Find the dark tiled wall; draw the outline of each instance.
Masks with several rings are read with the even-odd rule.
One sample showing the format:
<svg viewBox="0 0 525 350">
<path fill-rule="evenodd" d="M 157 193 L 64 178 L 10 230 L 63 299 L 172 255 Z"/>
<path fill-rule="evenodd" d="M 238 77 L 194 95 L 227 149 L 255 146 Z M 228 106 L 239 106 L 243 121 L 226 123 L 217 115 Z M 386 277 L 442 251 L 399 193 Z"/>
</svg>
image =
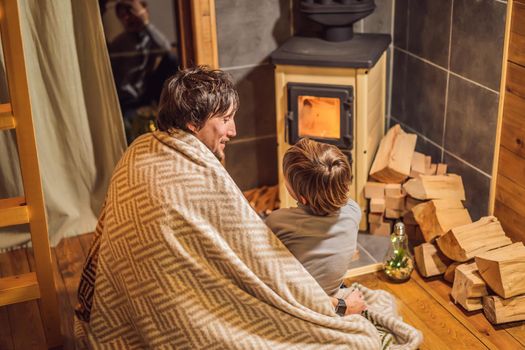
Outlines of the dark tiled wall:
<svg viewBox="0 0 525 350">
<path fill-rule="evenodd" d="M 243 190 L 264 185 L 273 185 L 277 183 L 277 142 L 276 144 L 274 77 L 273 67 L 269 62 L 269 54 L 291 36 L 291 27 L 290 0 L 261 0 L 257 1 L 235 0 L 215 0 L 216 10 L 219 62 L 220 68 L 233 75 L 240 97 L 240 108 L 236 116 L 237 137 L 226 146 L 226 168 L 237 184 Z"/>
<path fill-rule="evenodd" d="M 400 123 L 407 131 L 418 133 L 418 141 L 416 149 L 432 156 L 434 162 L 440 161 L 448 164 L 450 171 L 463 176 L 467 199 L 466 203 L 473 220 L 487 214 L 494 151 L 506 9 L 507 1 L 493 0 L 395 0 L 393 76 L 391 106 L 391 124 Z"/>
</svg>

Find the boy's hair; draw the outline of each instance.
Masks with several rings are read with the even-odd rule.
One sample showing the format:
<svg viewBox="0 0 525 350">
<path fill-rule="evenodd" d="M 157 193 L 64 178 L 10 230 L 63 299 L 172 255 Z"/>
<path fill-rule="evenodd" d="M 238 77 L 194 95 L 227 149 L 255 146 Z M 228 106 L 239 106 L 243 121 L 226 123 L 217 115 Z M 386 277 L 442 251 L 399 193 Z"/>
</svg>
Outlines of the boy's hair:
<svg viewBox="0 0 525 350">
<path fill-rule="evenodd" d="M 231 108 L 233 113 L 239 108 L 239 98 L 233 82 L 229 74 L 219 70 L 213 70 L 205 66 L 199 66 L 182 70 L 165 81 L 159 102 L 158 125 L 160 130 L 165 131 L 174 128 L 189 131 L 187 125 L 192 123 L 199 131 L 211 117 L 226 114 Z"/>
<path fill-rule="evenodd" d="M 316 215 L 326 215 L 336 211 L 347 203 L 349 198 L 349 187 L 352 180 L 351 168 L 346 156 L 335 146 L 314 141 L 304 137 L 285 153 L 283 161 L 283 173 L 299 202 L 301 196 L 305 198 L 312 212 Z"/>
</svg>

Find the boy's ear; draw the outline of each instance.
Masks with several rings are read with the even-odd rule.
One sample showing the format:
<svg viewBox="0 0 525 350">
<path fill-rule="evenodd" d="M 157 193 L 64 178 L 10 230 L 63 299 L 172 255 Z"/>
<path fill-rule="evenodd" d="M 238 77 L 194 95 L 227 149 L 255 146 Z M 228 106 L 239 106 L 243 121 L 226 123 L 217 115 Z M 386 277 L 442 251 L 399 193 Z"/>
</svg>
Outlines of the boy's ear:
<svg viewBox="0 0 525 350">
<path fill-rule="evenodd" d="M 299 197 L 300 202 L 304 205 L 307 205 L 307 201 L 306 200 L 303 196 L 299 196 Z"/>
</svg>

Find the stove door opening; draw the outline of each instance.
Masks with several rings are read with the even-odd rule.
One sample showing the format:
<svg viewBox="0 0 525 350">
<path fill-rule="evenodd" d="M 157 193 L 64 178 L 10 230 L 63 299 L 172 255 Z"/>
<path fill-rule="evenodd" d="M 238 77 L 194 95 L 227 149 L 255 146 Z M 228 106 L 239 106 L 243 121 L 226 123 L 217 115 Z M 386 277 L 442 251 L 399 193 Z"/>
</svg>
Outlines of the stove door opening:
<svg viewBox="0 0 525 350">
<path fill-rule="evenodd" d="M 301 138 L 308 137 L 319 141 L 336 145 L 340 148 L 349 150 L 353 148 L 353 86 L 325 85 L 315 84 L 288 83 L 288 114 L 286 119 L 285 130 L 288 144 L 294 144 Z"/>
</svg>

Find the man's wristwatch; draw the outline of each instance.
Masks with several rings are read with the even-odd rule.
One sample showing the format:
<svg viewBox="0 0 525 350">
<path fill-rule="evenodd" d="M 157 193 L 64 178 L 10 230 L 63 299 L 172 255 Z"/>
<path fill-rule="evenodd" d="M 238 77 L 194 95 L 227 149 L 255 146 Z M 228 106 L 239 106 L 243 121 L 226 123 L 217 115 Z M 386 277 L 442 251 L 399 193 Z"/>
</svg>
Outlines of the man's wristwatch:
<svg viewBox="0 0 525 350">
<path fill-rule="evenodd" d="M 338 303 L 335 309 L 336 314 L 337 314 L 340 316 L 344 316 L 346 311 L 347 307 L 346 303 L 344 299 L 337 298 L 338 302 Z"/>
</svg>

